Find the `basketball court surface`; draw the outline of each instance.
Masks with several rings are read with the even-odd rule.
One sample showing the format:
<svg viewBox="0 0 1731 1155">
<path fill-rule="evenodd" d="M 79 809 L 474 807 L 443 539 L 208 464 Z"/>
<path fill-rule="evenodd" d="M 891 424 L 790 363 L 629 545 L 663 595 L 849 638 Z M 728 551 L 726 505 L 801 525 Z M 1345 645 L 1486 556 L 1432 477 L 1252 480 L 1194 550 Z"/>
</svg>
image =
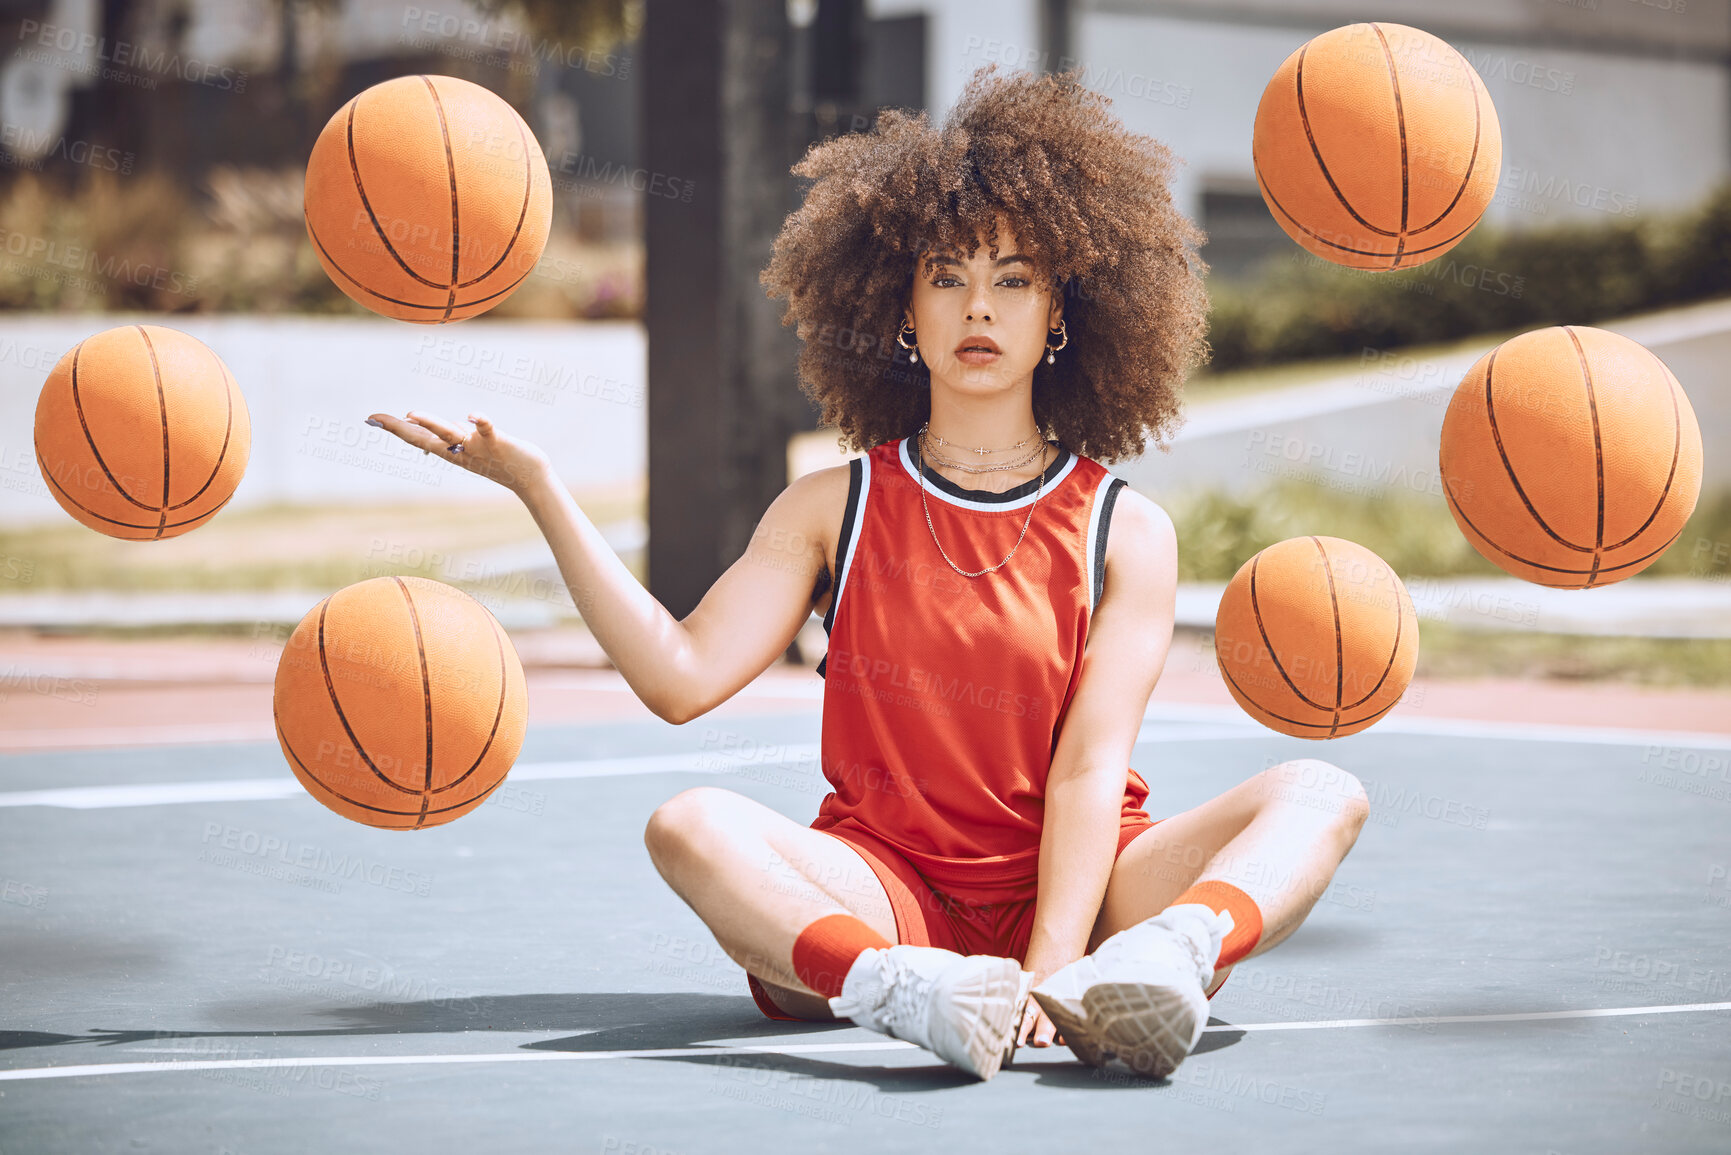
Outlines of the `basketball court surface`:
<svg viewBox="0 0 1731 1155">
<path fill-rule="evenodd" d="M 327 812 L 294 782 L 274 741 L 205 741 L 0 754 L 0 1152 L 560 1151 L 625 1153 L 1083 1150 L 1101 1140 L 1145 1150 L 1584 1152 L 1727 1152 L 1731 1143 L 1731 735 L 1392 715 L 1369 732 L 1320 745 L 1269 733 L 1232 707 L 1155 701 L 1132 760 L 1151 785 L 1150 814 L 1174 814 L 1285 758 L 1325 756 L 1362 778 L 1373 807 L 1358 844 L 1304 926 L 1282 946 L 1240 965 L 1212 1003 L 1213 1017 L 1198 1049 L 1168 1081 L 1083 1066 L 1064 1048 L 1026 1049 L 983 1085 L 916 1048 L 849 1025 L 768 1022 L 754 1007 L 740 970 L 653 870 L 641 838 L 650 811 L 680 789 L 705 783 L 737 790 L 808 822 L 826 789 L 817 769 L 820 684 L 809 672 L 678 728 L 620 708 L 574 723 L 534 722 L 512 776 L 487 804 L 452 824 L 415 832 L 374 831 Z"/>
</svg>

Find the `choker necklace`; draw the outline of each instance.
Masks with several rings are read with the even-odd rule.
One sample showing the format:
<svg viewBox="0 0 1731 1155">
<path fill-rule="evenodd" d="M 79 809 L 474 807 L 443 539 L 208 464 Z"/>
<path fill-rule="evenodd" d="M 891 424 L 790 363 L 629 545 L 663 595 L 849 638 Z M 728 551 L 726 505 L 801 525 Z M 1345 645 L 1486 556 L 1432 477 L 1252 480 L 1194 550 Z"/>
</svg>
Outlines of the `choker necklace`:
<svg viewBox="0 0 1731 1155">
<path fill-rule="evenodd" d="M 1036 488 L 1035 499 L 1029 506 L 1029 511 L 1016 544 L 1005 558 L 998 564 L 976 572 L 963 571 L 950 559 L 937 538 L 930 515 L 924 483 L 927 456 L 924 441 L 929 425 L 929 420 L 918 433 L 921 450 L 920 472 L 922 504 L 928 526 L 935 544 L 946 561 L 957 573 L 971 578 L 995 571 L 1005 565 L 1019 548 L 1030 524 L 1034 510 L 1040 499 L 1044 476 L 1046 442 L 1042 441 L 1038 452 L 1041 462 L 1041 469 L 1037 480 L 1041 481 L 1041 487 Z M 992 468 L 1007 468 L 1010 466 L 997 466 Z M 989 470 L 975 470 L 974 472 L 983 472 Z M 1017 445 L 1025 443 L 1027 439 Z"/>
</svg>

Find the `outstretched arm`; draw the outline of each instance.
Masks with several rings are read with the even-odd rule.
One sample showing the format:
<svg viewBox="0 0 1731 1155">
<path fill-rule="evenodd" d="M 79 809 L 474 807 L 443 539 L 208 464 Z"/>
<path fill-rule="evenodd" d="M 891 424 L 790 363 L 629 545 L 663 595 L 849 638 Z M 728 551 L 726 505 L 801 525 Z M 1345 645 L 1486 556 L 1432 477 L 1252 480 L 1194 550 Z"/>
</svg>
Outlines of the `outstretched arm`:
<svg viewBox="0 0 1731 1155">
<path fill-rule="evenodd" d="M 1153 689 L 1163 667 L 1172 636 L 1177 575 L 1175 530 L 1161 507 L 1128 488 L 1120 496 L 1110 528 L 1104 590 L 1089 627 L 1081 678 L 1067 713 L 1047 779 L 1034 926 L 1024 969 L 1034 972 L 1036 985 L 1057 969 L 1082 956 L 1098 915 L 1113 864 L 1130 757 Z M 1042 1047 L 1054 1041 L 1055 1028 L 1031 999 L 1016 1038 Z"/>
<path fill-rule="evenodd" d="M 757 677 L 784 653 L 820 597 L 827 542 L 835 532 L 824 524 L 829 510 L 841 508 L 836 494 L 847 492 L 848 466 L 837 466 L 801 477 L 786 488 L 765 511 L 744 553 L 721 575 L 685 619 L 676 619 L 630 572 L 553 471 L 544 451 L 498 430 L 484 414 L 471 414 L 472 432 L 428 414 L 413 410 L 405 419 L 377 412 L 369 420 L 410 443 L 507 487 L 524 502 L 548 542 L 575 605 L 594 636 L 632 690 L 659 718 L 680 725 L 710 710 Z"/>
</svg>

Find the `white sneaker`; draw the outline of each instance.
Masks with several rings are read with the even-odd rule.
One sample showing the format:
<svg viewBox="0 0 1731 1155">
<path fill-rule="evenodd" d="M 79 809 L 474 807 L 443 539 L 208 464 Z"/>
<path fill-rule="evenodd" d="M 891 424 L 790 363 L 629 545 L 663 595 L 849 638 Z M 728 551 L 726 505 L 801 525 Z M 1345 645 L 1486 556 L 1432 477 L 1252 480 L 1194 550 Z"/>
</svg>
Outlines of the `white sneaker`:
<svg viewBox="0 0 1731 1155">
<path fill-rule="evenodd" d="M 1031 975 L 1025 975 L 1016 960 L 983 955 L 964 955 L 938 948 L 901 944 L 863 951 L 846 975 L 842 993 L 828 1000 L 833 1013 L 882 1034 L 914 1043 L 986 1081 L 996 1074 L 1013 1045 Z"/>
<path fill-rule="evenodd" d="M 1078 1059 L 1097 1067 L 1115 1056 L 1149 1078 L 1164 1078 L 1177 1068 L 1198 1041 L 1209 1016 L 1205 990 L 1212 979 L 1222 940 L 1234 925 L 1230 913 L 1217 913 L 1199 903 L 1172 907 L 1107 939 L 1095 952 L 1056 971 L 1031 992 Z"/>
</svg>

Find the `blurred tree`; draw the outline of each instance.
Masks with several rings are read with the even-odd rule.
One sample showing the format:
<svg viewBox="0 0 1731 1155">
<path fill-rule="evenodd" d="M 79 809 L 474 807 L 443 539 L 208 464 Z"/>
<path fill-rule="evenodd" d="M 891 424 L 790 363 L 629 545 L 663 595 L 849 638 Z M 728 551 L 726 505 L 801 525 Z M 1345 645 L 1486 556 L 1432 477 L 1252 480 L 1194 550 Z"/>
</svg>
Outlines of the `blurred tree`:
<svg viewBox="0 0 1731 1155">
<path fill-rule="evenodd" d="M 496 16 L 507 10 L 515 11 L 536 32 L 553 40 L 601 50 L 636 38 L 643 24 L 644 0 L 473 0 L 474 5 L 487 15 Z"/>
</svg>

